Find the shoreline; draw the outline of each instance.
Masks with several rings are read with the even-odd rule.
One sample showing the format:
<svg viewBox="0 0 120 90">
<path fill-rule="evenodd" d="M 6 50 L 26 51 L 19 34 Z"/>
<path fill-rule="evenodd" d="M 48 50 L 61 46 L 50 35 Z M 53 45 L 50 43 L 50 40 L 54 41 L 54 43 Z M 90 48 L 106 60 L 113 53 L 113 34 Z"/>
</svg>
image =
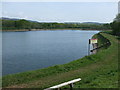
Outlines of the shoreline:
<svg viewBox="0 0 120 90">
<path fill-rule="evenodd" d="M 117 81 L 117 74 L 116 70 L 117 66 L 116 66 L 118 62 L 117 61 L 117 54 L 116 50 L 118 50 L 117 46 L 116 48 L 117 43 L 117 39 L 113 36 L 105 33 L 102 33 L 102 37 L 103 36 L 109 40 L 112 44 L 109 48 L 101 51 L 96 54 L 88 56 L 86 56 L 80 59 L 76 60 L 73 61 L 66 64 L 53 66 L 47 68 L 35 70 L 33 71 L 24 72 L 16 74 L 14 74 L 3 76 L 3 88 L 20 88 L 18 87 L 27 88 L 35 88 L 37 87 L 42 88 L 44 89 L 54 85 L 56 85 L 60 83 L 65 82 L 69 80 L 73 79 L 80 76 L 83 80 L 82 80 L 80 85 L 78 82 L 77 86 L 74 87 L 77 88 L 80 86 L 83 86 L 79 88 L 92 87 L 93 87 L 92 84 L 97 80 L 101 81 L 100 85 L 101 86 L 97 85 L 98 82 L 95 83 L 95 87 L 98 88 L 102 87 L 102 83 L 104 82 L 106 83 L 104 83 L 106 87 L 110 87 L 108 86 L 111 85 L 113 85 L 113 83 L 108 81 L 106 77 L 109 79 L 113 78 L 112 81 L 115 82 Z M 108 77 L 109 74 L 109 72 L 114 73 L 114 75 Z M 90 81 L 88 82 L 90 83 L 87 87 L 86 82 Z M 113 55 L 113 53 L 115 53 L 114 56 L 115 54 L 114 58 L 112 55 Z M 102 40 L 104 40 L 104 38 L 99 38 Z M 35 84 L 39 82 L 43 82 L 38 84 Z M 111 87 L 115 87 L 115 84 L 114 86 Z M 102 64 L 105 63 L 105 65 Z M 106 80 L 107 80 L 107 82 L 105 82 Z M 105 73 L 108 72 L 107 74 Z M 106 56 L 106 60 L 105 58 Z M 47 78 L 47 82 L 46 80 Z M 103 80 L 104 78 L 105 80 Z M 29 82 L 30 80 L 30 84 Z M 100 57 L 101 56 L 103 57 Z M 108 84 L 109 82 L 109 85 Z M 116 84 L 117 86 L 117 83 Z"/>
<path fill-rule="evenodd" d="M 30 31 L 45 31 L 52 30 L 50 31 L 59 30 L 80 30 L 85 31 L 83 30 L 92 31 L 96 31 L 97 30 L 102 31 L 104 30 L 96 29 L 71 29 L 65 28 L 67 29 L 21 29 L 9 30 L 0 30 L 0 31 L 7 32 L 17 32 Z M 105 31 L 109 31 L 111 30 L 107 30 Z"/>
</svg>

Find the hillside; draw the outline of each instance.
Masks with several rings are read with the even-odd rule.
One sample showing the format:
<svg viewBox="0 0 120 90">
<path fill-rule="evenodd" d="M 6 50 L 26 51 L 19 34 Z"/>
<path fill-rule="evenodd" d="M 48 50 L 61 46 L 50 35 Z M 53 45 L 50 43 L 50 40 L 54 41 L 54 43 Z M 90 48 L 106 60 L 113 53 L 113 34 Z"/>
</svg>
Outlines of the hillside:
<svg viewBox="0 0 120 90">
<path fill-rule="evenodd" d="M 110 30 L 111 28 L 109 24 L 99 24 L 94 22 L 78 23 L 74 23 L 74 22 L 72 23 L 68 22 L 70 23 L 65 23 L 51 22 L 52 23 L 48 22 L 40 22 L 29 20 L 24 19 L 8 18 L 3 17 L 3 18 L 0 19 L 0 20 L 2 23 L 2 30 L 5 31 L 28 31 L 39 30 L 43 29 L 41 30 L 45 29 L 43 30 L 48 29 L 75 29 L 90 30 Z"/>
</svg>

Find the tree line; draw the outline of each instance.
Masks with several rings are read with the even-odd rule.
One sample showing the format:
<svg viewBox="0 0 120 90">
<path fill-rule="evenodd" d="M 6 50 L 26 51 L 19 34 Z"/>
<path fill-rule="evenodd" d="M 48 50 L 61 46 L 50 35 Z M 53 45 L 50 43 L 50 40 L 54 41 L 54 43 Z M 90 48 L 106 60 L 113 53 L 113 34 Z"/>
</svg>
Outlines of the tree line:
<svg viewBox="0 0 120 90">
<path fill-rule="evenodd" d="M 79 29 L 88 30 L 86 29 L 95 30 L 102 30 L 111 29 L 110 24 L 100 24 L 86 23 L 47 23 L 33 22 L 23 19 L 17 20 L 9 20 L 1 19 L 2 21 L 2 29 L 5 30 L 12 30 L 19 29 L 17 30 L 22 29 L 26 29 L 30 30 L 35 29 Z"/>
<path fill-rule="evenodd" d="M 119 13 L 111 24 L 110 22 L 110 26 L 112 27 L 112 34 L 119 36 L 120 36 L 120 15 Z"/>
</svg>

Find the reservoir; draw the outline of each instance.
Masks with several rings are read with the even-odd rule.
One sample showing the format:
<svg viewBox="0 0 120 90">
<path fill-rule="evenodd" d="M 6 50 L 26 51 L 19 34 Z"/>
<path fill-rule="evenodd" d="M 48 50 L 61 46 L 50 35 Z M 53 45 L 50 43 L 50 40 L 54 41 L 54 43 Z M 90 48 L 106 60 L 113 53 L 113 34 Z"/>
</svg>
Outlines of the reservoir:
<svg viewBox="0 0 120 90">
<path fill-rule="evenodd" d="M 36 31 L 18 32 L 3 32 L 2 35 L 2 71 L 3 69 L 2 74 L 4 75 L 22 72 L 39 69 L 44 68 L 51 66 L 62 64 L 64 64 L 72 61 L 83 57 L 87 55 L 88 53 L 88 40 L 95 34 L 99 32 L 99 31 L 89 31 L 75 30 L 45 30 L 43 31 Z"/>
</svg>

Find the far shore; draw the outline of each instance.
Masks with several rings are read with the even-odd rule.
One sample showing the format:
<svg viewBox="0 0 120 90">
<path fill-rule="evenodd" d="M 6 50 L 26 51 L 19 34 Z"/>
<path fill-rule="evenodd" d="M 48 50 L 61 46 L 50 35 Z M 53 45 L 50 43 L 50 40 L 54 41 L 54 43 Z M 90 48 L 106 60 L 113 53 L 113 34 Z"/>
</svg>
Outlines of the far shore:
<svg viewBox="0 0 120 90">
<path fill-rule="evenodd" d="M 39 31 L 52 30 L 85 30 L 90 31 L 97 30 L 101 30 L 99 29 L 71 29 L 65 28 L 67 29 L 17 29 L 13 30 L 15 29 L 9 30 L 0 30 L 0 31 L 11 32 L 19 32 L 22 31 L 20 32 L 25 31 Z M 102 29 L 101 31 L 103 31 Z M 107 31 L 109 31 L 108 29 Z"/>
</svg>

